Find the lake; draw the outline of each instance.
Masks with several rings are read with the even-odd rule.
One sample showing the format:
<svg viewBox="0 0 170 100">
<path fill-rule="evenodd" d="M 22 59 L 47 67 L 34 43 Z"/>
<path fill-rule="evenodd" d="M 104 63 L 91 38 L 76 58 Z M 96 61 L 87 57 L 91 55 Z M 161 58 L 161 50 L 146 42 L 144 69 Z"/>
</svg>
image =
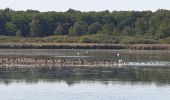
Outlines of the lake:
<svg viewBox="0 0 170 100">
<path fill-rule="evenodd" d="M 109 72 L 98 71 L 100 72 L 89 72 L 91 71 L 83 72 L 73 72 L 61 73 L 54 71 L 40 71 L 36 72 L 32 71 L 22 72 L 12 71 L 8 71 L 0 70 L 0 98 L 3 100 L 169 100 L 170 94 L 170 66 L 157 66 L 151 67 L 143 66 L 123 68 L 119 67 L 118 68 L 114 68 Z M 88 56 L 103 59 L 122 59 L 128 62 L 170 62 L 170 51 L 144 51 L 138 50 L 134 51 L 126 50 L 69 50 L 63 49 L 59 50 L 51 49 L 53 50 L 43 49 L 30 49 L 32 50 L 26 49 L 0 49 L 0 56 L 40 56 L 47 57 L 51 56 L 56 57 L 70 57 L 75 56 L 81 57 Z M 120 56 L 116 56 L 119 52 Z M 79 55 L 76 53 L 79 52 Z"/>
</svg>

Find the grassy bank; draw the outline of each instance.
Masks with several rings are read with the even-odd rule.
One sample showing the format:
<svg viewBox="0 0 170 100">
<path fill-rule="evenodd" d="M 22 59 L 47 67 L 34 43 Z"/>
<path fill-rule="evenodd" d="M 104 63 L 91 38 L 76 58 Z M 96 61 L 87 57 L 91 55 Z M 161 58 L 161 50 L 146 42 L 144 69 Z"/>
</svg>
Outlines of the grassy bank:
<svg viewBox="0 0 170 100">
<path fill-rule="evenodd" d="M 151 37 L 139 36 L 114 36 L 99 34 L 95 34 L 93 35 L 72 36 L 57 36 L 41 37 L 37 37 L 31 38 L 33 37 L 26 38 L 22 37 L 0 36 L 0 48 L 13 49 L 126 49 L 145 50 L 169 50 L 170 48 L 170 44 L 169 38 L 162 39 L 160 40 L 152 39 Z"/>
<path fill-rule="evenodd" d="M 44 37 L 30 37 L 24 38 L 26 37 L 9 36 L 0 36 L 0 43 L 91 43 L 114 44 L 157 44 L 161 43 L 164 44 L 168 43 L 169 44 L 170 42 L 167 41 L 170 39 L 162 40 L 157 40 L 150 38 L 152 37 L 138 36 L 116 36 L 100 34 L 92 34 L 94 35 L 90 35 L 74 36 L 70 36 L 66 35 L 64 36 L 61 35 Z"/>
</svg>

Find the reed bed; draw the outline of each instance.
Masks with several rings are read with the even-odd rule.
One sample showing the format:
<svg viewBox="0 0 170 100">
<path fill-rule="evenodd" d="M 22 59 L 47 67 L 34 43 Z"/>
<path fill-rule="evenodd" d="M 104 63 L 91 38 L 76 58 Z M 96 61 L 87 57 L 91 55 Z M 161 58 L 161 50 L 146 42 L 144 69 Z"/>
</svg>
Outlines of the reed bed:
<svg viewBox="0 0 170 100">
<path fill-rule="evenodd" d="M 170 44 L 104 44 L 88 43 L 0 43 L 0 48 L 3 49 L 125 49 L 142 50 L 170 50 Z"/>
</svg>

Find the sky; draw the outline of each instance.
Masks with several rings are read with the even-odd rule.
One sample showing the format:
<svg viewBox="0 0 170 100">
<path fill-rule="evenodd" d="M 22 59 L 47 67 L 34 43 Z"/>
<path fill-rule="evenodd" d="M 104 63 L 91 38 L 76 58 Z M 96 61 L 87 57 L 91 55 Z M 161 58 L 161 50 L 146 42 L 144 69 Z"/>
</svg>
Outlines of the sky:
<svg viewBox="0 0 170 100">
<path fill-rule="evenodd" d="M 139 11 L 148 10 L 155 11 L 159 9 L 165 9 L 170 10 L 170 0 L 0 0 L 0 9 L 10 8 L 14 10 L 25 10 L 30 9 L 37 10 L 45 12 L 46 11 L 66 11 L 70 8 L 77 10 L 84 11 L 99 11 L 108 10 L 112 11 L 117 10 L 115 11 L 125 10 L 127 11 L 132 10 Z"/>
</svg>

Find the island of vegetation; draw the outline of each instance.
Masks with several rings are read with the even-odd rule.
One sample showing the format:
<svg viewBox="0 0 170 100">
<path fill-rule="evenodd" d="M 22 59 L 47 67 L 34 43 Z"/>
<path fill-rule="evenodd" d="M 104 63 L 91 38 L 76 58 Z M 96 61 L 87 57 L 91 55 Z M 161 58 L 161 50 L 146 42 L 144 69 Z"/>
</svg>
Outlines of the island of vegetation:
<svg viewBox="0 0 170 100">
<path fill-rule="evenodd" d="M 91 46 L 87 45 L 84 47 L 84 45 L 79 45 L 82 43 L 89 44 L 93 44 L 95 46 L 99 46 L 98 48 L 103 48 L 96 44 L 105 44 L 105 47 L 116 48 L 109 44 L 118 44 L 113 46 L 115 46 L 119 49 L 126 49 L 133 48 L 134 45 L 130 45 L 128 44 L 150 44 L 149 49 L 154 49 L 155 45 L 150 45 L 153 44 L 168 44 L 165 46 L 159 48 L 162 49 L 169 49 L 170 45 L 168 45 L 170 42 L 170 11 L 168 10 L 160 9 L 154 12 L 150 11 L 107 11 L 109 10 L 98 12 L 93 11 L 89 12 L 83 12 L 71 9 L 65 12 L 58 12 L 52 11 L 46 12 L 42 12 L 35 10 L 19 11 L 15 11 L 11 9 L 8 8 L 0 10 L 0 48 L 8 48 L 13 47 L 18 48 L 30 48 L 34 47 L 41 48 L 60 48 L 64 47 L 68 48 L 72 48 L 75 46 L 74 43 L 79 43 L 76 47 L 87 48 Z M 73 43 L 71 46 L 64 46 L 60 44 L 55 43 Z M 24 43 L 29 45 L 23 46 Z M 141 49 L 145 47 L 139 47 Z M 148 45 L 146 47 L 148 49 Z"/>
</svg>

